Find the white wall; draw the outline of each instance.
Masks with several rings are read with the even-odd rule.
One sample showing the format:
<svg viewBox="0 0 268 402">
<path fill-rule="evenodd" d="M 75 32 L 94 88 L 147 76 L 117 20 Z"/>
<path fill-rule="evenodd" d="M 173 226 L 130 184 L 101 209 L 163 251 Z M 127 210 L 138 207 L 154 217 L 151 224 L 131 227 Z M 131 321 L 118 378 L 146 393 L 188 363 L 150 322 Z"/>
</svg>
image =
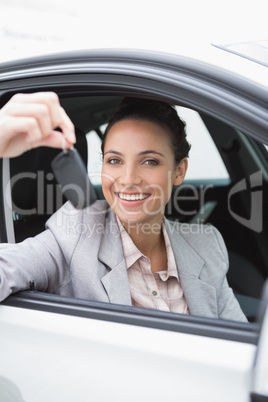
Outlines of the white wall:
<svg viewBox="0 0 268 402">
<path fill-rule="evenodd" d="M 103 48 L 112 47 L 125 48 L 129 47 L 168 51 L 172 52 L 181 47 L 186 47 L 191 43 L 197 43 L 202 41 L 226 43 L 254 39 L 268 39 L 268 32 L 266 19 L 267 13 L 267 0 L 227 0 L 220 2 L 213 0 L 157 0 L 137 0 L 133 2 L 122 0 L 29 0 L 0 0 L 0 61 L 59 51 L 84 48 Z"/>
</svg>

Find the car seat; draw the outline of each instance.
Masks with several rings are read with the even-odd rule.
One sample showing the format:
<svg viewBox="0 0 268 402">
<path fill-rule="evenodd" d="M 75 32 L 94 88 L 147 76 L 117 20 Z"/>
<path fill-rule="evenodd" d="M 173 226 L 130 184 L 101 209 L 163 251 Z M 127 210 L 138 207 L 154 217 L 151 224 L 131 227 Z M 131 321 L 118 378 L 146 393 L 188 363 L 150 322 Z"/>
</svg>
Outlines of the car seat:
<svg viewBox="0 0 268 402">
<path fill-rule="evenodd" d="M 60 188 L 55 179 L 50 166 L 52 159 L 62 150 L 45 147 L 35 149 L 31 150 L 16 158 L 10 159 L 11 194 L 15 237 L 16 242 L 20 242 L 26 238 L 34 236 L 45 229 L 45 223 L 50 216 L 66 201 L 61 193 Z M 87 143 L 85 133 L 81 130 L 77 128 L 75 129 L 77 141 L 75 147 L 79 152 L 86 166 L 88 158 Z"/>
</svg>

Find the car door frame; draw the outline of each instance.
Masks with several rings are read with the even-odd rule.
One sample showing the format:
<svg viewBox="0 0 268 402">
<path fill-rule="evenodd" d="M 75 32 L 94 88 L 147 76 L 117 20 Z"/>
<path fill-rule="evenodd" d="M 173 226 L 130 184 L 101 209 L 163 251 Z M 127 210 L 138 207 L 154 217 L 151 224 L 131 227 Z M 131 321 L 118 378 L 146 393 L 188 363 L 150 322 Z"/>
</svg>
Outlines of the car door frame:
<svg viewBox="0 0 268 402">
<path fill-rule="evenodd" d="M 6 63 L 0 76 L 0 95 L 4 102 L 14 93 L 19 91 L 30 92 L 37 90 L 55 90 L 61 95 L 68 91 L 96 94 L 122 94 L 147 96 L 168 101 L 176 102 L 214 116 L 236 127 L 246 133 L 252 135 L 260 141 L 267 140 L 266 125 L 265 95 L 267 95 L 264 89 L 231 74 L 218 70 L 213 67 L 190 60 L 177 58 L 170 56 L 148 55 L 141 52 L 94 52 L 82 53 L 69 55 L 47 58 L 34 59 L 29 63 Z M 43 311 L 64 315 L 77 314 L 86 318 L 104 320 L 126 324 L 173 331 L 176 326 L 176 332 L 246 344 L 255 346 L 259 337 L 260 325 L 217 321 L 194 317 L 173 317 L 168 320 L 167 315 L 160 312 L 141 312 L 125 306 L 101 306 L 97 303 L 88 302 L 86 307 L 83 302 L 71 299 L 59 301 L 58 296 L 32 293 L 25 293 L 18 295 L 13 295 L 4 302 L 2 306 Z M 5 214 L 4 224 L 3 228 L 10 225 L 2 194 L 1 207 L 1 215 Z M 1 177 L 7 178 L 7 171 L 2 167 Z M 2 239 L 6 238 L 2 228 Z"/>
</svg>

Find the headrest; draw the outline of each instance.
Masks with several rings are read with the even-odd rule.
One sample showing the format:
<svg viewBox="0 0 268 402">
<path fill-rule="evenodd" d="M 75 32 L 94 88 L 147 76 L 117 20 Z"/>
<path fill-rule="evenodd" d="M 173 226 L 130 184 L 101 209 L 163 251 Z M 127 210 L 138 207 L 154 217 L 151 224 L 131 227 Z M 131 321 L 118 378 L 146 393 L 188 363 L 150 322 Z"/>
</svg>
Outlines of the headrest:
<svg viewBox="0 0 268 402">
<path fill-rule="evenodd" d="M 50 215 L 56 211 L 65 201 L 62 197 L 59 188 L 52 172 L 50 164 L 52 160 L 61 150 L 47 147 L 41 147 L 29 151 L 18 157 L 10 159 L 11 194 L 13 205 L 13 211 L 19 215 Z M 87 142 L 85 134 L 82 130 L 75 128 L 77 141 L 75 147 L 79 152 L 86 165 L 88 159 Z"/>
</svg>

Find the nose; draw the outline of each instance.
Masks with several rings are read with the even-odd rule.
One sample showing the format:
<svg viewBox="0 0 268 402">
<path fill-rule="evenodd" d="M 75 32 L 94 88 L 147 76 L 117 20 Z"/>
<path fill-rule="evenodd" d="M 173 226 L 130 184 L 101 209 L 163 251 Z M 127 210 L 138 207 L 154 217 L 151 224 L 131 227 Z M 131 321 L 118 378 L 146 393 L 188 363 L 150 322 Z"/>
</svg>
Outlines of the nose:
<svg viewBox="0 0 268 402">
<path fill-rule="evenodd" d="M 121 174 L 119 180 L 120 184 L 124 186 L 135 186 L 140 185 L 142 181 L 142 176 L 141 178 L 140 172 L 136 164 L 132 164 L 128 163 L 130 164 L 125 164 L 123 170 L 122 168 Z"/>
</svg>

